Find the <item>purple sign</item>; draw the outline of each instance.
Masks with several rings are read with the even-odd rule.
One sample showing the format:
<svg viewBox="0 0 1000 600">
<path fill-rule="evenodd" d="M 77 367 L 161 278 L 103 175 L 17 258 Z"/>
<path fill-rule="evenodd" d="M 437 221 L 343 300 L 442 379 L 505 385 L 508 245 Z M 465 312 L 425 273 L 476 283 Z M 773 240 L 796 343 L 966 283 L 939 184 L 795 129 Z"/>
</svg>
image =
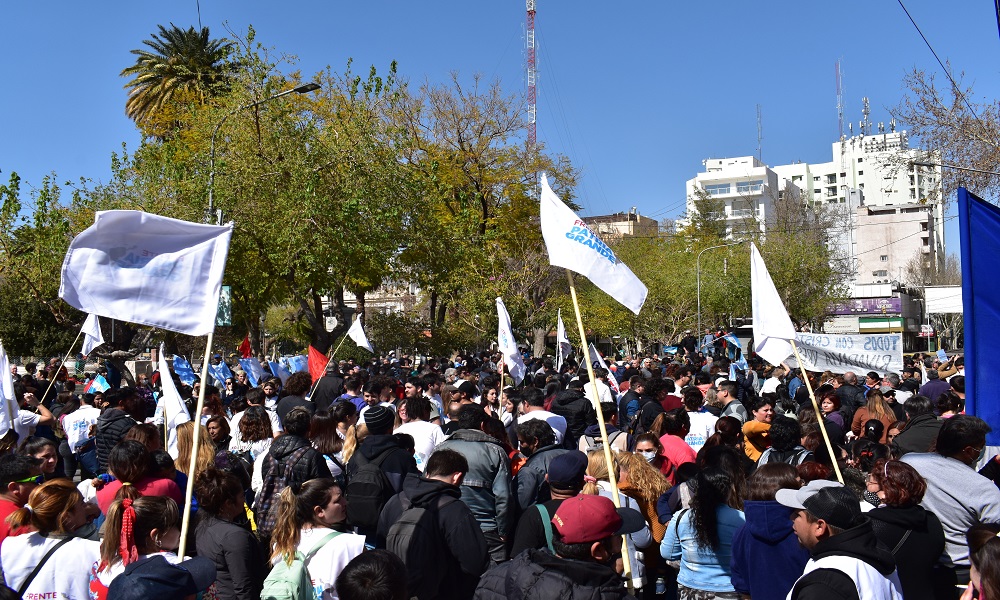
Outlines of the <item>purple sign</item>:
<svg viewBox="0 0 1000 600">
<path fill-rule="evenodd" d="M 883 298 L 865 298 L 848 300 L 845 304 L 837 304 L 832 306 L 830 314 L 835 315 L 866 315 L 901 314 L 901 299 L 897 297 L 885 297 Z"/>
</svg>

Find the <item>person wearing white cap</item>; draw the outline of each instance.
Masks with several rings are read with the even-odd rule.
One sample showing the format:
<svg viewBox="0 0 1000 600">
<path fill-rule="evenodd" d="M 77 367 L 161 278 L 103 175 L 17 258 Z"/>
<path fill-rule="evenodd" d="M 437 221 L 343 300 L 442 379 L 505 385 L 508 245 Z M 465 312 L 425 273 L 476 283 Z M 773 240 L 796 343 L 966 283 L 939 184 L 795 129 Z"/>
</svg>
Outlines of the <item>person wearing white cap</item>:
<svg viewBox="0 0 1000 600">
<path fill-rule="evenodd" d="M 902 590 L 892 553 L 878 546 L 870 519 L 862 514 L 856 495 L 837 481 L 816 480 L 797 490 L 785 489 L 778 490 L 775 498 L 780 504 L 795 509 L 793 516 L 793 529 L 800 542 L 811 554 L 803 573 L 787 596 L 788 600 L 902 600 Z"/>
</svg>

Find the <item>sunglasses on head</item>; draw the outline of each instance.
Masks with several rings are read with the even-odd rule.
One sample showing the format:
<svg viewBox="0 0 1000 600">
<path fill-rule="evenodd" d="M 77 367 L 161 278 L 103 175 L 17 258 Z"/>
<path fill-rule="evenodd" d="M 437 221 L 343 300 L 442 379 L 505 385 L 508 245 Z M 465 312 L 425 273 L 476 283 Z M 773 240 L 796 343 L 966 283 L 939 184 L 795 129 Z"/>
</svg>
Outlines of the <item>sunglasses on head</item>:
<svg viewBox="0 0 1000 600">
<path fill-rule="evenodd" d="M 30 476 L 26 478 L 13 481 L 16 483 L 34 483 L 40 486 L 44 481 L 44 477 L 40 475 L 35 476 Z"/>
</svg>

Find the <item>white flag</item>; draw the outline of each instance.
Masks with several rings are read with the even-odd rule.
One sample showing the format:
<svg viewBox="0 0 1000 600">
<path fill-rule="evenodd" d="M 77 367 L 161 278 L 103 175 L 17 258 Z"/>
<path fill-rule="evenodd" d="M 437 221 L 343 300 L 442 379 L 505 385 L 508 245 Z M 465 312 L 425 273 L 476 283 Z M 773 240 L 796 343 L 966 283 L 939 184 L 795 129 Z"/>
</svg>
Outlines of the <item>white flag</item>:
<svg viewBox="0 0 1000 600">
<path fill-rule="evenodd" d="M 161 388 L 160 398 L 158 400 L 157 413 L 162 415 L 162 420 L 154 419 L 159 424 L 166 423 L 167 431 L 167 451 L 175 460 L 178 456 L 177 437 L 177 426 L 191 420 L 188 410 L 176 388 L 166 361 L 164 344 L 161 343 L 159 355 L 158 369 L 160 374 Z"/>
<path fill-rule="evenodd" d="M 616 395 L 621 393 L 618 384 L 618 383 L 614 375 L 610 370 L 605 360 L 600 354 L 593 343 L 590 343 L 590 351 L 592 362 L 596 364 L 608 372 L 607 382 L 609 387 Z"/>
<path fill-rule="evenodd" d="M 509 314 L 502 299 L 498 296 L 496 303 L 498 314 L 498 346 L 508 370 L 517 385 L 524 379 L 526 368 L 513 336 Z"/>
<path fill-rule="evenodd" d="M 772 365 L 778 365 L 793 353 L 790 341 L 795 340 L 796 332 L 780 297 L 767 270 L 766 266 L 755 244 L 751 244 L 751 280 L 754 351 Z"/>
<path fill-rule="evenodd" d="M 104 341 L 100 326 L 99 319 L 96 314 L 89 314 L 82 327 L 84 338 L 82 353 L 86 357 L 97 347 L 105 343 Z"/>
<path fill-rule="evenodd" d="M 647 288 L 626 265 L 618 260 L 612 250 L 567 206 L 561 201 L 549 187 L 546 176 L 541 174 L 541 228 L 551 265 L 563 267 L 588 277 L 595 285 L 638 315 L 647 295 Z"/>
<path fill-rule="evenodd" d="M 233 225 L 220 226 L 200 224 L 149 214 L 139 211 L 113 210 L 96 212 L 95 223 L 72 241 L 63 263 L 59 296 L 72 306 L 88 313 L 161 328 L 193 336 L 207 335 L 214 329 L 221 286 Z"/>
<path fill-rule="evenodd" d="M 366 349 L 370 352 L 374 353 L 371 345 L 363 329 L 360 317 L 354 320 L 354 322 L 348 330 L 347 334 L 358 346 Z"/>
<path fill-rule="evenodd" d="M 14 420 L 17 416 L 19 409 L 14 391 L 13 380 L 10 363 L 5 350 L 0 343 L 0 379 L 0 436 L 4 435 L 12 428 Z"/>
<path fill-rule="evenodd" d="M 556 371 L 560 373 L 562 364 L 566 357 L 571 351 L 571 344 L 567 335 L 564 324 L 561 318 L 561 309 L 557 309 L 557 338 L 556 342 L 557 362 Z"/>
</svg>

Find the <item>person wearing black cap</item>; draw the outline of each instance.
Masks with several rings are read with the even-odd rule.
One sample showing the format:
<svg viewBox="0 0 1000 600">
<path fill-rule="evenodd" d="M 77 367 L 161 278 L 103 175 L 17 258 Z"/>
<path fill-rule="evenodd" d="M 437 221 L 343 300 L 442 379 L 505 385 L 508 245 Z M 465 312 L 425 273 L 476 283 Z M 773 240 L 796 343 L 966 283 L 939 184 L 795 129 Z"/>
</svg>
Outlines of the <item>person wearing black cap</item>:
<svg viewBox="0 0 1000 600">
<path fill-rule="evenodd" d="M 862 515 L 856 495 L 840 483 L 823 480 L 816 480 L 797 490 L 783 489 L 776 491 L 776 502 L 793 509 L 793 529 L 801 544 L 810 551 L 811 557 L 805 567 L 803 575 L 797 580 L 788 596 L 789 600 L 901 600 L 903 596 L 893 556 L 889 551 L 879 547 L 870 520 Z"/>
<path fill-rule="evenodd" d="M 602 496 L 581 494 L 563 501 L 552 519 L 554 553 L 547 550 L 527 549 L 516 557 L 487 572 L 480 581 L 473 598 L 479 600 L 497 600 L 515 597 L 525 600 L 551 600 L 555 598 L 600 598 L 604 600 L 622 599 L 627 597 L 624 581 L 614 566 L 621 554 L 622 535 L 635 532 L 645 527 L 645 520 L 638 511 L 627 508 L 616 508 L 611 500 Z"/>
<path fill-rule="evenodd" d="M 588 461 L 587 455 L 579 451 L 570 451 L 554 458 L 549 465 L 546 477 L 551 497 L 548 501 L 530 506 L 519 519 L 515 533 L 510 556 L 516 556 L 528 548 L 542 549 L 547 547 L 551 550 L 552 531 L 551 516 L 555 514 L 562 502 L 579 494 L 583 487 Z"/>
</svg>

